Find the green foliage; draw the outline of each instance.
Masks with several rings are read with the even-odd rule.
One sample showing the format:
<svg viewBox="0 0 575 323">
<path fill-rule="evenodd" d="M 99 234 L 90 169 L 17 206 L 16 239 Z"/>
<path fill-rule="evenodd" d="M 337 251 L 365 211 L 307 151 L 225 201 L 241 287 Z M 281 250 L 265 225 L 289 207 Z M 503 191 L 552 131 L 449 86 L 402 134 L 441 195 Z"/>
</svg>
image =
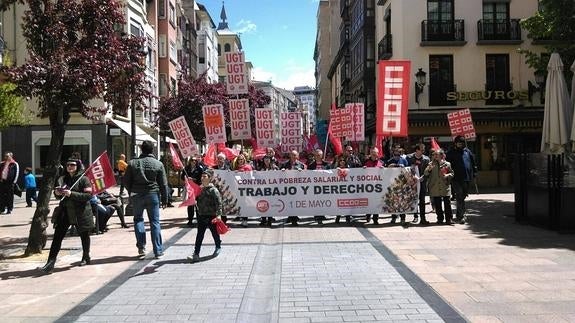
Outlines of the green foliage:
<svg viewBox="0 0 575 323">
<path fill-rule="evenodd" d="M 24 107 L 22 98 L 14 94 L 14 90 L 16 89 L 16 85 L 12 83 L 4 83 L 0 85 L 0 129 L 15 125 L 24 125 L 30 123 L 30 118 L 24 114 Z"/>
<path fill-rule="evenodd" d="M 545 49 L 547 53 L 557 52 L 561 57 L 564 64 L 565 76 L 568 82 L 571 80 L 572 72 L 567 72 L 575 59 L 575 1 L 571 0 L 540 0 L 540 6 L 541 10 L 531 17 L 524 19 L 521 23 L 522 27 L 528 32 L 527 37 L 540 43 Z M 539 55 L 531 51 L 523 50 L 520 52 L 525 55 L 528 65 L 535 70 L 541 70 L 546 71 L 549 55 Z"/>
</svg>

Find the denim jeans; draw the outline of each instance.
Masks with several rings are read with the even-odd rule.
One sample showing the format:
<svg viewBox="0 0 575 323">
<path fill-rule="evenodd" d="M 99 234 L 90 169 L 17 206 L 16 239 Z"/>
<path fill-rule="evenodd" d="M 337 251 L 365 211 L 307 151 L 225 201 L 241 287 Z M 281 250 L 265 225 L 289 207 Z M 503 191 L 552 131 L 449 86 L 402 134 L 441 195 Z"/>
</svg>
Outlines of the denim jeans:
<svg viewBox="0 0 575 323">
<path fill-rule="evenodd" d="M 159 220 L 160 216 L 160 200 L 158 192 L 152 192 L 150 193 L 140 193 L 130 196 L 131 203 L 133 204 L 134 226 L 137 244 L 136 245 L 140 250 L 146 247 L 146 232 L 143 214 L 145 209 L 150 223 L 151 239 L 152 241 L 154 254 L 157 256 L 163 253 L 161 231 Z"/>
<path fill-rule="evenodd" d="M 468 195 L 469 188 L 470 182 L 466 181 L 461 182 L 453 181 L 452 184 L 453 195 L 455 196 L 456 200 L 456 218 L 460 220 L 464 217 L 466 209 L 465 200 Z"/>
</svg>

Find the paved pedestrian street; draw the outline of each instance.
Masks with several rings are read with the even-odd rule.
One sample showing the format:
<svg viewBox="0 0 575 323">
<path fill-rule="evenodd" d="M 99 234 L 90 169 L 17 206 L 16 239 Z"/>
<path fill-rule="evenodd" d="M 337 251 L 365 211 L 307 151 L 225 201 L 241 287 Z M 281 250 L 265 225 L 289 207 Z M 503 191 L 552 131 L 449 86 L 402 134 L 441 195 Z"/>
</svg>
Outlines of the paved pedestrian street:
<svg viewBox="0 0 575 323">
<path fill-rule="evenodd" d="M 311 217 L 303 218 L 298 227 L 276 223 L 270 228 L 258 226 L 258 218 L 251 219 L 247 229 L 232 221 L 232 231 L 223 236 L 222 253 L 217 257 L 211 257 L 214 247 L 210 233 L 205 236 L 200 262 L 191 264 L 186 258 L 193 253 L 196 229 L 186 227 L 186 208 L 170 208 L 163 210 L 161 219 L 165 253 L 161 259 L 154 259 L 151 249 L 143 260 L 138 258 L 133 228 L 121 228 L 116 216 L 109 221 L 109 232 L 92 236 L 91 265 L 78 267 L 82 255 L 80 239 L 76 236 L 66 237 L 53 274 L 43 275 L 35 268 L 45 263 L 48 251 L 29 257 L 22 257 L 33 211 L 18 200 L 13 215 L 0 217 L 0 322 L 161 322 L 184 321 L 225 322 L 514 322 L 575 322 L 575 241 L 572 234 L 563 234 L 514 222 L 512 194 L 475 194 L 469 197 L 468 224 L 419 226 L 413 224 L 406 228 L 389 222 L 389 216 L 380 217 L 380 225 L 366 224 L 365 217 L 358 217 L 350 224 L 335 224 L 332 217 L 319 227 Z M 50 226 L 46 249 L 50 247 L 53 230 Z M 435 214 L 430 212 L 427 220 L 434 221 Z"/>
<path fill-rule="evenodd" d="M 254 232 L 246 231 L 239 235 L 231 234 L 218 258 L 205 257 L 203 262 L 191 264 L 185 258 L 191 254 L 194 231 L 190 231 L 168 249 L 164 259 L 147 263 L 140 271 L 78 318 L 78 321 L 175 321 L 248 322 L 334 322 L 393 321 L 405 320 L 427 322 L 441 322 L 443 318 L 461 318 L 452 310 L 445 310 L 448 306 L 433 308 L 419 295 L 417 290 L 390 264 L 384 254 L 378 251 L 383 245 L 368 241 L 368 229 L 349 227 L 303 227 L 295 228 L 279 226 L 272 229 L 260 229 Z M 213 245 L 205 245 L 203 255 L 213 251 Z M 246 233 L 252 236 L 252 242 L 241 242 Z M 418 286 L 425 293 L 430 293 L 429 287 Z"/>
</svg>

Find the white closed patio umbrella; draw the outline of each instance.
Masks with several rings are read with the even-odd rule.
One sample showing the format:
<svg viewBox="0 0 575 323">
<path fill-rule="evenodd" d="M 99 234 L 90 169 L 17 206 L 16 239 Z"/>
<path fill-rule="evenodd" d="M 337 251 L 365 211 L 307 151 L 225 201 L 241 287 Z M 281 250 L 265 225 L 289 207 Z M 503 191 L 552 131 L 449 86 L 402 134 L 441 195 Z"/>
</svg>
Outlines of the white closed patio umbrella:
<svg viewBox="0 0 575 323">
<path fill-rule="evenodd" d="M 541 152 L 548 153 L 563 153 L 565 150 L 565 146 L 570 140 L 573 115 L 572 111 L 573 107 L 568 92 L 567 84 L 563 75 L 563 64 L 558 53 L 552 53 L 547 68 L 548 72 L 546 84 L 543 127 L 541 147 Z"/>
</svg>

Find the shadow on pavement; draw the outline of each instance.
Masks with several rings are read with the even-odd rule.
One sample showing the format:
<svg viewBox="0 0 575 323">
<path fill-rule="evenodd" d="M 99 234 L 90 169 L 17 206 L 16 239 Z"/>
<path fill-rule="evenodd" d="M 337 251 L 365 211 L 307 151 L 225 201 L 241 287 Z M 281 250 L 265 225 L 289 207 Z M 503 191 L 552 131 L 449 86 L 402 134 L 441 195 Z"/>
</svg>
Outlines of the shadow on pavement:
<svg viewBox="0 0 575 323">
<path fill-rule="evenodd" d="M 466 228 L 483 239 L 501 239 L 500 244 L 512 246 L 516 246 L 532 249 L 562 248 L 566 249 L 575 250 L 575 240 L 572 235 L 559 233 L 539 227 L 516 222 L 514 215 L 514 202 L 495 199 L 476 199 L 467 201 L 466 202 L 468 223 L 466 224 Z"/>
<path fill-rule="evenodd" d="M 32 269 L 20 271 L 4 272 L 0 273 L 0 280 L 6 280 L 24 278 L 36 278 L 48 275 L 44 273 L 37 268 Z M 69 265 L 64 267 L 55 267 L 52 272 L 54 273 L 57 272 L 67 271 L 74 267 Z"/>
<path fill-rule="evenodd" d="M 170 265 L 187 264 L 191 265 L 210 260 L 218 257 L 214 255 L 210 255 L 208 256 L 200 257 L 199 261 L 193 262 L 187 259 L 178 259 L 166 260 L 156 261 L 151 263 L 145 267 L 141 271 L 131 277 L 147 275 L 155 273 L 157 269 L 164 265 Z"/>
</svg>

